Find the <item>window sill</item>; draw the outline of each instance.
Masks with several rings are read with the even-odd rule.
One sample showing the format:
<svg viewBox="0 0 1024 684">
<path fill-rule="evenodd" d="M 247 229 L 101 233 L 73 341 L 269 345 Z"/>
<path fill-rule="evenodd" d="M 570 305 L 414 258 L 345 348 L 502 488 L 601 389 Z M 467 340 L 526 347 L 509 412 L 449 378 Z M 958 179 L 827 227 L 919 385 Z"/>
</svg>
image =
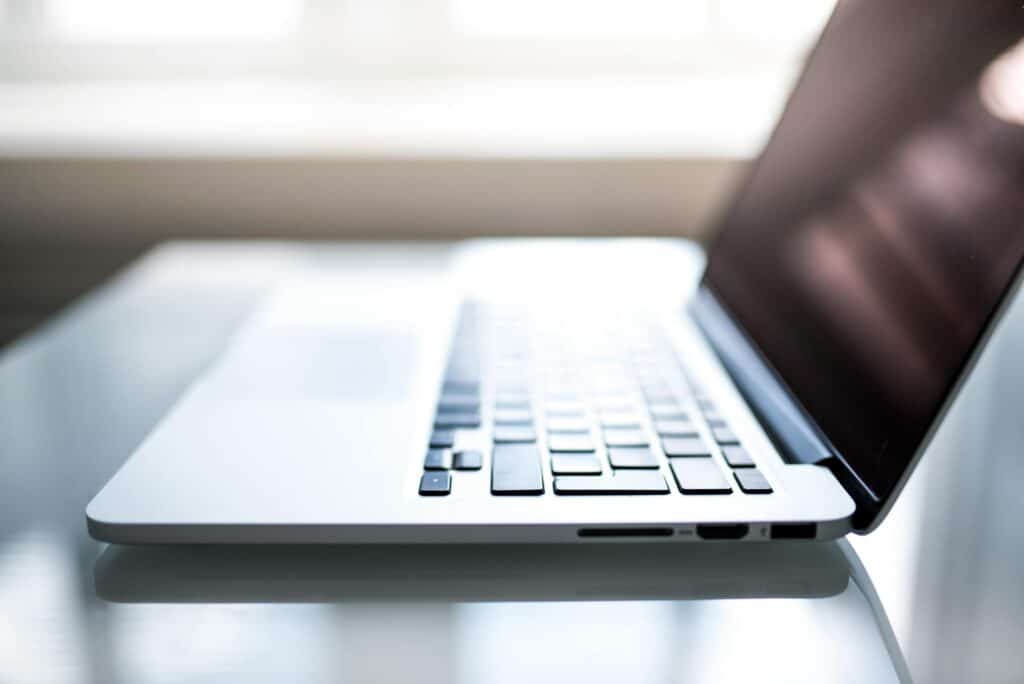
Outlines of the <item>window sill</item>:
<svg viewBox="0 0 1024 684">
<path fill-rule="evenodd" d="M 634 80 L 287 83 L 9 83 L 0 85 L 0 182 L 0 218 L 10 236 L 130 238 L 160 239 L 187 236 L 274 236 L 332 238 L 447 238 L 474 235 L 700 235 L 728 188 L 766 136 L 782 102 L 780 78 L 743 78 Z"/>
<path fill-rule="evenodd" d="M 788 80 L 774 73 L 693 78 L 536 80 L 479 80 L 296 82 L 37 82 L 0 84 L 0 156 L 106 156 L 179 157 L 296 156 L 557 158 L 634 157 L 748 157 L 760 146 L 778 113 Z"/>
</svg>

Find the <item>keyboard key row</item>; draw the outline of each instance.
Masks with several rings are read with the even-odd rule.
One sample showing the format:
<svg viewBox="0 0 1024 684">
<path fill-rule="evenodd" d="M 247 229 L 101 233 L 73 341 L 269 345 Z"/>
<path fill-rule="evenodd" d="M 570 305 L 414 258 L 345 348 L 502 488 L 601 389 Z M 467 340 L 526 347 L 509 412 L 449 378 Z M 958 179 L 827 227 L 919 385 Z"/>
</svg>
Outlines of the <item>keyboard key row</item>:
<svg viewBox="0 0 1024 684">
<path fill-rule="evenodd" d="M 452 482 L 451 469 L 471 471 L 482 469 L 483 455 L 478 451 L 459 451 L 453 455 L 450 449 L 454 446 L 456 429 L 475 429 L 481 426 L 481 408 L 480 389 L 481 363 L 479 331 L 480 326 L 479 305 L 466 302 L 460 311 L 434 418 L 434 428 L 429 441 L 429 448 L 423 462 L 424 472 L 420 479 L 419 493 L 424 496 L 446 496 L 451 492 Z"/>
<path fill-rule="evenodd" d="M 537 356 L 536 341 L 515 320 L 502 325 L 494 381 L 491 493 L 539 495 L 543 493 L 543 459 L 535 416 L 541 417 L 557 494 L 668 493 L 658 457 L 649 439 L 656 434 L 679 490 L 685 494 L 726 494 L 733 491 L 729 472 L 742 492 L 749 494 L 771 493 L 771 487 L 710 399 L 700 391 L 692 392 L 680 383 L 679 365 L 667 350 L 637 334 L 631 350 L 610 338 L 593 344 L 589 351 L 567 349 L 558 335 L 549 336 L 547 356 Z M 420 488 L 422 495 L 441 495 L 451 492 L 453 470 L 481 470 L 484 456 L 480 451 L 452 452 L 456 431 L 481 428 L 481 376 L 480 317 L 475 306 L 466 306 L 460 317 L 438 404 Z M 703 418 L 710 428 L 713 444 L 706 443 L 695 419 Z M 699 410 L 684 409 L 679 401 L 693 397 Z M 729 469 L 722 467 L 712 454 L 717 447 Z M 542 398 L 539 414 L 534 413 L 533 396 Z M 536 388 L 531 378 L 539 369 L 542 384 Z"/>
<path fill-rule="evenodd" d="M 755 495 L 772 494 L 773 490 L 764 475 L 756 468 L 756 464 L 750 454 L 741 444 L 737 436 L 722 417 L 713 401 L 706 397 L 698 397 L 697 404 L 705 420 L 711 429 L 714 438 L 720 447 L 723 458 L 732 470 L 733 477 L 743 493 Z"/>
</svg>

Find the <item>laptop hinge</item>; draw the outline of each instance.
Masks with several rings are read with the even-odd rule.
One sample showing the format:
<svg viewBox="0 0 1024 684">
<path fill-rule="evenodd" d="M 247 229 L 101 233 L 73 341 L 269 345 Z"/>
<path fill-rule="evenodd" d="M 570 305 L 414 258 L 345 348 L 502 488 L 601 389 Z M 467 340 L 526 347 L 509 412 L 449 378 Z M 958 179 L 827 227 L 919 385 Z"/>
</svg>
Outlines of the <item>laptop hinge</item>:
<svg viewBox="0 0 1024 684">
<path fill-rule="evenodd" d="M 691 303 L 690 312 L 709 340 L 721 361 L 785 459 L 789 462 L 823 464 L 834 455 L 811 423 L 805 418 L 803 410 L 792 400 L 788 391 L 769 368 L 707 287 L 702 286 Z"/>
<path fill-rule="evenodd" d="M 706 285 L 702 285 L 690 305 L 691 314 L 708 339 L 712 347 L 786 462 L 822 465 L 828 468 L 853 499 L 857 507 L 853 519 L 854 529 L 865 529 L 880 510 L 880 501 L 820 433 L 790 392 Z"/>
</svg>

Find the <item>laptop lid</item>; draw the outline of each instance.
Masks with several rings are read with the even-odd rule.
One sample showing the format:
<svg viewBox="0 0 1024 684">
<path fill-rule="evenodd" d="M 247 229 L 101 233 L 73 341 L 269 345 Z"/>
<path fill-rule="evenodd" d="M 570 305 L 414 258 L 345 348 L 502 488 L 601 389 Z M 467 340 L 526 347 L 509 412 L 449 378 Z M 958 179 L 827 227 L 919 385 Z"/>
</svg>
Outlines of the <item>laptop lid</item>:
<svg viewBox="0 0 1024 684">
<path fill-rule="evenodd" d="M 864 532 L 879 523 L 930 437 L 1018 278 L 1024 251 L 1024 10 L 1020 0 L 853 0 L 839 4 L 813 53 L 767 146 L 721 220 L 693 311 L 735 379 L 789 458 L 827 463 L 859 504 L 853 526 Z"/>
</svg>

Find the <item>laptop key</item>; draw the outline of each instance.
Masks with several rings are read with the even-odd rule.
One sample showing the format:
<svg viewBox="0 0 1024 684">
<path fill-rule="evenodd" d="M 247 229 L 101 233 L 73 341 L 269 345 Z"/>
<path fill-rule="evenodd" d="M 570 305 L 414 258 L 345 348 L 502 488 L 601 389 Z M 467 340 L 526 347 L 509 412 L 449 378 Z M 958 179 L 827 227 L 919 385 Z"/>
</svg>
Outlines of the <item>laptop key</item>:
<svg viewBox="0 0 1024 684">
<path fill-rule="evenodd" d="M 671 403 L 676 401 L 675 394 L 670 390 L 655 390 L 644 390 L 645 397 L 648 403 L 653 404 Z"/>
<path fill-rule="evenodd" d="M 458 413 L 439 413 L 435 419 L 434 427 L 438 429 L 463 428 L 475 428 L 480 426 L 480 413 L 460 412 Z"/>
<path fill-rule="evenodd" d="M 645 382 L 641 385 L 641 389 L 645 395 L 663 395 L 674 396 L 671 388 L 667 383 L 659 379 Z"/>
<path fill-rule="evenodd" d="M 451 490 L 451 474 L 446 471 L 425 472 L 421 478 L 419 489 L 419 494 L 425 496 L 445 496 L 449 494 Z"/>
<path fill-rule="evenodd" d="M 722 444 L 738 444 L 738 438 L 730 428 L 721 426 L 712 428 L 713 435 L 717 443 Z"/>
<path fill-rule="evenodd" d="M 551 464 L 552 472 L 557 475 L 569 475 L 573 474 L 586 475 L 599 475 L 602 471 L 599 459 L 593 453 L 552 453 L 551 458 Z"/>
<path fill-rule="evenodd" d="M 693 423 L 685 420 L 657 420 L 654 425 L 655 429 L 659 436 L 666 437 L 697 437 L 699 433 L 696 427 Z"/>
<path fill-rule="evenodd" d="M 451 452 L 447 449 L 432 449 L 428 450 L 427 454 L 424 460 L 424 470 L 449 470 L 452 466 L 452 457 Z"/>
<path fill-rule="evenodd" d="M 552 417 L 547 420 L 546 427 L 548 433 L 583 433 L 585 434 L 590 432 L 590 423 L 586 420 L 581 418 L 563 417 Z"/>
<path fill-rule="evenodd" d="M 640 417 L 632 412 L 608 412 L 600 414 L 600 422 L 603 428 L 639 428 L 642 424 Z"/>
<path fill-rule="evenodd" d="M 443 385 L 442 393 L 447 394 L 472 395 L 479 392 L 479 383 L 467 380 L 446 380 Z"/>
<path fill-rule="evenodd" d="M 582 403 L 576 402 L 570 402 L 557 401 L 553 402 L 547 402 L 545 406 L 545 410 L 549 418 L 552 417 L 582 417 L 586 411 L 585 407 Z"/>
<path fill-rule="evenodd" d="M 548 435 L 548 449 L 552 452 L 591 452 L 595 451 L 595 446 L 589 434 L 563 434 L 557 433 Z"/>
<path fill-rule="evenodd" d="M 611 475 L 603 476 L 559 476 L 554 479 L 554 489 L 556 494 L 565 495 L 649 495 L 666 494 L 670 491 L 659 471 L 618 471 Z"/>
<path fill-rule="evenodd" d="M 703 414 L 705 419 L 712 428 L 725 427 L 727 426 L 726 422 L 718 412 L 713 410 L 703 412 Z"/>
<path fill-rule="evenodd" d="M 608 429 L 603 432 L 605 444 L 609 447 L 641 447 L 649 445 L 649 441 L 646 435 L 642 430 L 632 429 Z"/>
<path fill-rule="evenodd" d="M 532 425 L 496 425 L 494 429 L 493 440 L 496 443 L 528 443 L 536 441 L 536 433 Z"/>
<path fill-rule="evenodd" d="M 685 494 L 730 494 L 732 489 L 722 472 L 712 458 L 677 458 L 670 461 L 672 472 L 680 491 Z"/>
<path fill-rule="evenodd" d="M 497 396 L 508 395 L 526 395 L 529 393 L 530 389 L 528 385 L 519 381 L 514 381 L 510 382 L 499 382 L 495 390 Z"/>
<path fill-rule="evenodd" d="M 531 404 L 530 399 L 528 395 L 498 395 L 495 400 L 495 405 L 497 409 L 529 409 Z"/>
<path fill-rule="evenodd" d="M 651 403 L 676 403 L 678 400 L 678 394 L 671 385 L 672 373 L 666 373 L 659 379 L 649 379 L 641 383 L 641 390 Z M 656 397 L 661 397 L 658 399 L 653 399 Z"/>
<path fill-rule="evenodd" d="M 727 464 L 734 468 L 749 467 L 754 467 L 755 464 L 746 449 L 738 445 L 727 445 L 722 447 L 722 452 Z"/>
<path fill-rule="evenodd" d="M 508 424 L 512 425 L 521 424 L 519 425 L 532 423 L 532 412 L 527 409 L 516 409 L 500 408 L 495 411 L 494 420 L 496 424 Z"/>
<path fill-rule="evenodd" d="M 546 389 L 545 394 L 545 400 L 551 402 L 565 401 L 568 402 L 578 402 L 580 398 L 579 392 L 572 390 Z"/>
<path fill-rule="evenodd" d="M 480 407 L 480 403 L 479 398 L 474 395 L 443 395 L 438 402 L 438 413 L 460 413 L 464 412 L 475 413 L 479 413 Z"/>
<path fill-rule="evenodd" d="M 752 468 L 735 470 L 733 474 L 742 491 L 747 494 L 771 494 L 773 490 L 761 472 Z"/>
<path fill-rule="evenodd" d="M 492 454 L 491 492 L 496 495 L 538 495 L 544 492 L 540 453 L 536 446 L 528 444 L 499 444 L 494 447 Z"/>
<path fill-rule="evenodd" d="M 651 404 L 649 407 L 650 414 L 656 420 L 682 421 L 687 419 L 687 414 L 683 409 L 676 404 L 672 403 L 662 404 Z"/>
<path fill-rule="evenodd" d="M 482 464 L 483 456 L 481 452 L 476 450 L 466 450 L 464 451 L 459 451 L 454 454 L 454 469 L 459 470 L 478 470 L 482 468 Z"/>
<path fill-rule="evenodd" d="M 710 450 L 700 437 L 667 437 L 662 440 L 662 447 L 666 455 L 670 457 L 705 457 L 710 456 Z"/>
<path fill-rule="evenodd" d="M 652 451 L 647 447 L 615 447 L 608 449 L 608 456 L 612 466 L 618 469 L 624 468 L 633 469 L 645 469 L 658 468 L 658 460 Z"/>
<path fill-rule="evenodd" d="M 609 414 L 622 413 L 626 414 L 634 412 L 635 402 L 627 396 L 623 396 L 626 392 L 622 392 L 609 396 L 599 397 L 594 401 L 597 411 L 601 414 Z"/>
<path fill-rule="evenodd" d="M 435 429 L 431 435 L 429 445 L 432 448 L 449 448 L 453 446 L 454 442 L 454 434 L 452 430 L 448 429 Z"/>
</svg>

